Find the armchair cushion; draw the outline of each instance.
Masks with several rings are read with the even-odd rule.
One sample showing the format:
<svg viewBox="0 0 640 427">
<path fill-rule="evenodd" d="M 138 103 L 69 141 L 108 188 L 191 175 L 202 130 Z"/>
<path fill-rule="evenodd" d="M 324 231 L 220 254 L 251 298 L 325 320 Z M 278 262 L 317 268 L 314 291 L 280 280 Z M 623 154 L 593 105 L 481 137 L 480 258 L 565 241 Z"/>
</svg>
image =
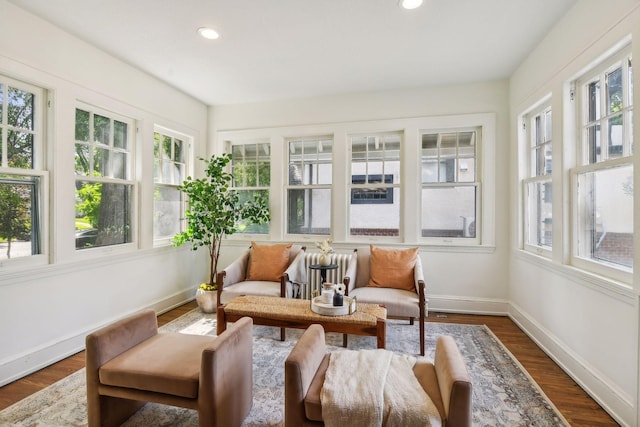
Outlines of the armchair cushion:
<svg viewBox="0 0 640 427">
<path fill-rule="evenodd" d="M 289 264 L 291 244 L 262 245 L 252 242 L 252 247 L 250 255 L 247 280 L 252 281 L 271 281 L 278 282 Z"/>
<path fill-rule="evenodd" d="M 348 295 L 357 297 L 357 302 L 379 304 L 384 303 L 389 317 L 420 317 L 419 296 L 414 290 L 408 291 L 401 289 L 373 287 L 363 287 L 354 289 Z"/>
<path fill-rule="evenodd" d="M 215 339 L 209 336 L 188 335 L 175 333 L 160 333 L 137 345 L 128 351 L 121 354 L 103 365 L 99 371 L 100 383 L 115 386 L 162 393 L 167 393 L 188 398 L 197 398 L 198 392 L 202 351 L 212 344 Z"/>
<path fill-rule="evenodd" d="M 373 287 L 381 287 L 402 289 L 415 292 L 416 287 L 414 277 L 414 269 L 418 252 L 418 248 L 404 249 L 388 249 L 376 247 L 371 245 L 370 249 L 371 253 L 370 258 L 370 277 L 368 286 Z"/>
</svg>

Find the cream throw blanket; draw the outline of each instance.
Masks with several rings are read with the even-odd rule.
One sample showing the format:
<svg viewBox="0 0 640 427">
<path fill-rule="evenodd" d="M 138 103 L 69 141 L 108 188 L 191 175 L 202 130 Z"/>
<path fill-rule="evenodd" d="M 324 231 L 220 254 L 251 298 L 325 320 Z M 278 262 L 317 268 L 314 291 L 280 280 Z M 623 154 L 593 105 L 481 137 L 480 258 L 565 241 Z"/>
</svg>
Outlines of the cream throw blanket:
<svg viewBox="0 0 640 427">
<path fill-rule="evenodd" d="M 376 426 L 395 427 L 442 426 L 438 410 L 420 385 L 413 372 L 416 358 L 406 355 L 398 355 L 384 349 L 355 351 L 349 350 L 332 352 L 321 394 L 322 416 L 326 427 L 371 427 Z"/>
</svg>

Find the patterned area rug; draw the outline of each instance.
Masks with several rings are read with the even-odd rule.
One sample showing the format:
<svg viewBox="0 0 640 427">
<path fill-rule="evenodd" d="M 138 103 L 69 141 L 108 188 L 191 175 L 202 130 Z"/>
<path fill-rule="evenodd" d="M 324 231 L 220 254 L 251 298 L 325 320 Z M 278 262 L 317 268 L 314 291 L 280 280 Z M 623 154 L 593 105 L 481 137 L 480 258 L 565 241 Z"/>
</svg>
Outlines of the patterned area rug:
<svg viewBox="0 0 640 427">
<path fill-rule="evenodd" d="M 520 365 L 486 326 L 428 323 L 426 342 L 427 358 L 432 360 L 436 339 L 440 334 L 453 336 L 467 364 L 473 383 L 473 425 L 481 426 L 569 426 L 566 421 Z M 254 330 L 254 401 L 252 409 L 245 421 L 244 426 L 283 426 L 284 394 L 284 361 L 302 332 L 288 329 L 286 342 L 279 341 L 279 329 L 256 326 Z M 86 425 L 86 410 L 85 373 L 83 369 L 0 412 L 0 425 L 65 427 Z M 197 411 L 148 403 L 126 422 L 125 426 L 197 426 Z M 411 326 L 405 321 L 391 320 L 387 326 L 387 350 L 414 355 L 419 355 L 418 324 Z M 169 331 L 199 334 L 216 334 L 215 314 L 203 314 L 197 309 L 160 328 Z M 376 337 L 349 336 L 349 349 L 376 348 Z M 329 333 L 326 341 L 332 350 L 341 350 L 342 335 Z"/>
</svg>

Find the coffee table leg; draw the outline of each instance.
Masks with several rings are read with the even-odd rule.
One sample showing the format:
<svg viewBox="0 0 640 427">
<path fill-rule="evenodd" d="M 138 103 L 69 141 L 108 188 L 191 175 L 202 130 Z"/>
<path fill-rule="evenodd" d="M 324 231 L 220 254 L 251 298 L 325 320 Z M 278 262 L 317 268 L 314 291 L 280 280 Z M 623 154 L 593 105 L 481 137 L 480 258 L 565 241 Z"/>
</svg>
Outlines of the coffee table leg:
<svg viewBox="0 0 640 427">
<path fill-rule="evenodd" d="M 216 332 L 218 336 L 222 334 L 226 329 L 226 321 L 225 317 L 224 306 L 218 306 L 217 309 L 217 332 Z"/>
<path fill-rule="evenodd" d="M 286 329 L 284 328 L 280 328 L 281 334 L 281 341 L 285 341 L 286 339 Z"/>
<path fill-rule="evenodd" d="M 386 348 L 386 323 L 385 319 L 378 319 L 377 322 L 377 347 L 382 349 Z"/>
<path fill-rule="evenodd" d="M 343 347 L 347 348 L 348 342 L 348 334 L 343 334 Z"/>
</svg>

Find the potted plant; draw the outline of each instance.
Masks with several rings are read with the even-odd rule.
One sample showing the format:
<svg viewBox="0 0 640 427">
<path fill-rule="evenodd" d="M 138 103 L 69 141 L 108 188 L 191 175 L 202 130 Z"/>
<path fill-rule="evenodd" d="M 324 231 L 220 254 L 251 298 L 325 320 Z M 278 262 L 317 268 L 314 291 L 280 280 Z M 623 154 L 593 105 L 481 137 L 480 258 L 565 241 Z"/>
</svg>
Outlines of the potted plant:
<svg viewBox="0 0 640 427">
<path fill-rule="evenodd" d="M 196 300 L 201 295 L 207 293 L 211 295 L 208 299 L 215 298 L 217 287 L 215 282 L 217 274 L 220 251 L 223 238 L 234 233 L 242 226 L 248 224 L 262 224 L 270 220 L 267 198 L 259 194 L 248 200 L 243 200 L 235 189 L 231 187 L 232 176 L 227 170 L 227 166 L 231 160 L 231 154 L 225 154 L 220 156 L 213 156 L 208 160 L 200 158 L 206 163 L 205 177 L 198 179 L 187 177 L 183 183 L 178 187 L 188 198 L 188 208 L 185 213 L 186 221 L 186 230 L 175 235 L 172 243 L 177 247 L 190 242 L 194 251 L 203 246 L 208 248 L 210 261 L 209 276 L 208 282 L 201 284 L 196 293 Z M 202 310 L 210 312 L 214 311 L 217 303 L 214 299 L 213 304 L 199 303 Z M 199 299 L 204 301 L 205 296 Z"/>
</svg>

